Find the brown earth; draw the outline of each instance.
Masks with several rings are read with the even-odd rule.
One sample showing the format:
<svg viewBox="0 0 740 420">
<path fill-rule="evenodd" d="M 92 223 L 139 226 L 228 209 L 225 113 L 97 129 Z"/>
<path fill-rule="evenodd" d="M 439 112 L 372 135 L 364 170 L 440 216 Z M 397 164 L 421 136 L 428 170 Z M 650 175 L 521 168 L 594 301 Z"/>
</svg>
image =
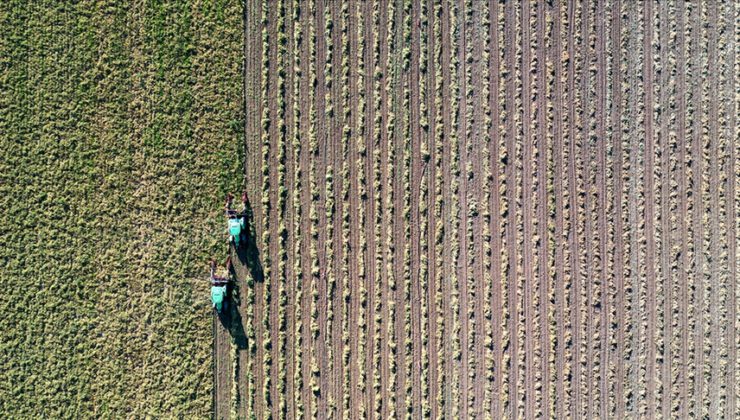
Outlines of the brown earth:
<svg viewBox="0 0 740 420">
<path fill-rule="evenodd" d="M 248 342 L 237 347 L 238 363 L 231 363 L 228 332 L 215 324 L 215 415 L 225 419 L 235 405 L 239 417 L 394 418 L 482 418 L 739 417 L 737 369 L 737 163 L 735 41 L 737 12 L 731 3 L 670 1 L 658 4 L 619 1 L 575 2 L 379 1 L 284 0 L 266 3 L 250 0 L 245 7 L 245 183 L 253 204 L 254 255 L 236 266 L 240 293 L 238 311 Z"/>
</svg>

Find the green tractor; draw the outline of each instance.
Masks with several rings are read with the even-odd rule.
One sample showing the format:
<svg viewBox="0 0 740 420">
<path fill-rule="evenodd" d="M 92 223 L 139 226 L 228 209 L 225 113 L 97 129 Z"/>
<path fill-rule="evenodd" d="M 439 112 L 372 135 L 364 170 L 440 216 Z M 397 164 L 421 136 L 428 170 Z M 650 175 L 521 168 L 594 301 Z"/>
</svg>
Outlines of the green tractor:
<svg viewBox="0 0 740 420">
<path fill-rule="evenodd" d="M 219 316 L 226 311 L 228 304 L 229 285 L 231 281 L 228 273 L 226 277 L 221 277 L 216 275 L 217 267 L 215 260 L 211 260 L 211 265 L 210 277 L 211 285 L 211 296 L 212 306 Z M 231 273 L 231 261 L 229 256 L 226 261 L 226 266 L 227 272 Z"/>
<path fill-rule="evenodd" d="M 247 192 L 243 192 L 242 199 L 243 207 L 241 213 L 231 208 L 233 199 L 233 195 L 228 193 L 225 206 L 225 213 L 227 220 L 228 227 L 229 243 L 234 245 L 235 249 L 238 249 L 244 240 L 244 235 L 248 234 L 249 229 L 247 216 L 248 202 Z"/>
</svg>

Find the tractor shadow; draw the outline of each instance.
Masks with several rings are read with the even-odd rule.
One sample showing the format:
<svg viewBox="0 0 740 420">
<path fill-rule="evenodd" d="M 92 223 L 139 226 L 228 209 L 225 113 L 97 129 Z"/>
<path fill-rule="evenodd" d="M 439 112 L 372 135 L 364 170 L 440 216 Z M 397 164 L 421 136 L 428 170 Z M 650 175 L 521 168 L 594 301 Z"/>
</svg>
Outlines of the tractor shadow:
<svg viewBox="0 0 740 420">
<path fill-rule="evenodd" d="M 240 311 L 241 298 L 240 287 L 238 280 L 233 283 L 230 292 L 230 298 L 228 311 L 224 314 L 226 317 L 221 319 L 222 323 L 233 338 L 236 345 L 239 350 L 247 349 L 247 338 L 244 327 L 242 315 Z M 237 278 L 234 268 L 232 267 L 230 274 L 233 279 Z"/>
<path fill-rule="evenodd" d="M 255 238 L 255 233 L 253 229 L 253 213 L 250 205 L 247 208 L 247 217 L 249 229 L 247 235 L 243 238 L 240 246 L 236 249 L 232 247 L 230 251 L 238 257 L 238 264 L 245 268 L 248 274 L 242 269 L 237 270 L 236 265 L 232 265 L 230 275 L 234 280 L 230 293 L 231 298 L 228 313 L 228 319 L 222 319 L 222 322 L 229 331 L 234 340 L 238 349 L 242 350 L 247 348 L 248 342 L 243 323 L 243 316 L 240 311 L 242 300 L 246 295 L 242 296 L 243 287 L 254 287 L 255 282 L 264 283 L 264 273 L 257 244 Z"/>
<path fill-rule="evenodd" d="M 252 209 L 250 205 L 247 205 L 247 219 L 249 228 L 245 238 L 242 238 L 241 246 L 235 250 L 240 263 L 248 269 L 250 276 L 250 281 L 246 282 L 249 287 L 252 286 L 251 282 L 256 282 L 260 283 L 264 282 L 264 274 L 259 251 L 256 240 L 256 233 L 254 229 L 254 222 Z"/>
</svg>

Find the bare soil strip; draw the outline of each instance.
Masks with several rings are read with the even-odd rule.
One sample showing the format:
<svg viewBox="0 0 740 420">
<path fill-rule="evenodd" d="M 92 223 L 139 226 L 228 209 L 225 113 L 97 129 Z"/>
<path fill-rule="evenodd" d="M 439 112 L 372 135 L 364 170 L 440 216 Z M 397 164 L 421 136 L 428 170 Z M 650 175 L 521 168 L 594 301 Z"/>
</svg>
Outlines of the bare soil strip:
<svg viewBox="0 0 740 420">
<path fill-rule="evenodd" d="M 534 245 L 538 245 L 537 280 L 539 290 L 538 305 L 540 310 L 536 325 L 539 337 L 539 349 L 537 353 L 536 365 L 538 372 L 535 376 L 535 381 L 540 383 L 538 405 L 540 409 L 536 411 L 535 415 L 550 419 L 551 399 L 550 391 L 551 377 L 550 361 L 551 357 L 550 306 L 550 251 L 548 246 L 550 242 L 547 211 L 549 200 L 547 194 L 550 172 L 548 166 L 550 146 L 549 137 L 546 132 L 548 128 L 546 118 L 549 111 L 550 93 L 546 87 L 548 75 L 548 64 L 546 60 L 546 42 L 545 37 L 548 31 L 545 20 L 546 9 L 544 4 L 540 3 L 537 6 L 536 20 L 537 24 L 535 32 L 537 43 L 536 55 L 537 65 L 537 102 L 536 106 L 537 136 L 536 146 L 537 154 L 537 205 L 535 217 L 537 221 L 537 239 L 533 239 Z"/>
<path fill-rule="evenodd" d="M 285 105 L 286 109 L 285 160 L 287 192 L 284 198 L 285 202 L 285 209 L 282 216 L 285 224 L 285 237 L 281 248 L 286 252 L 285 269 L 283 275 L 276 280 L 281 283 L 281 291 L 284 290 L 287 307 L 282 304 L 283 295 L 278 298 L 285 319 L 280 320 L 280 328 L 285 331 L 280 333 L 280 348 L 284 354 L 278 355 L 282 367 L 281 380 L 284 384 L 279 384 L 279 388 L 284 387 L 281 397 L 283 407 L 280 408 L 279 417 L 295 419 L 295 403 L 297 399 L 294 380 L 296 364 L 294 343 L 296 339 L 296 318 L 294 309 L 296 305 L 297 276 L 295 270 L 295 259 L 296 239 L 294 226 L 296 216 L 293 204 L 297 193 L 296 178 L 295 146 L 294 141 L 296 126 L 296 101 L 294 87 L 295 79 L 299 76 L 293 71 L 286 71 L 285 89 L 286 93 Z M 284 65 L 286 69 L 295 69 L 297 65 L 296 58 L 298 51 L 296 45 L 295 33 L 294 8 L 297 4 L 291 0 L 286 0 L 285 23 L 285 30 L 287 38 Z"/>
<path fill-rule="evenodd" d="M 444 234 L 442 240 L 447 240 L 451 231 L 450 215 L 451 209 L 451 188 L 450 174 L 451 170 L 450 157 L 451 106 L 450 101 L 451 92 L 450 88 L 451 78 L 449 65 L 452 53 L 450 49 L 450 15 L 449 6 L 446 1 L 442 6 L 441 25 L 442 29 L 441 44 L 442 58 L 441 63 L 443 80 L 442 97 L 443 135 L 443 161 L 442 165 L 443 183 L 443 196 L 442 207 L 443 229 Z M 440 416 L 444 418 L 451 418 L 453 402 L 452 397 L 452 375 L 453 364 L 451 359 L 452 347 L 450 333 L 452 329 L 452 323 L 450 298 L 451 294 L 450 282 L 451 276 L 452 258 L 449 246 L 444 246 L 443 259 L 443 282 L 442 286 L 443 306 L 443 328 L 446 333 L 443 337 L 444 380 L 442 384 L 442 404 L 444 411 Z"/>
<path fill-rule="evenodd" d="M 390 324 L 388 304 L 390 299 L 389 282 L 388 247 L 387 249 L 388 237 L 387 228 L 392 222 L 388 217 L 388 206 L 390 183 L 388 170 L 389 162 L 388 154 L 391 146 L 387 126 L 387 122 L 389 118 L 389 95 L 390 55 L 388 41 L 391 15 L 390 17 L 387 7 L 381 7 L 381 13 L 380 24 L 378 28 L 379 36 L 381 71 L 381 86 L 382 92 L 381 96 L 380 157 L 380 183 L 381 207 L 377 210 L 381 216 L 380 233 L 378 247 L 378 254 L 382 255 L 381 276 L 380 282 L 382 291 L 381 298 L 380 366 L 376 366 L 380 371 L 380 393 L 381 417 L 386 419 L 389 415 L 390 398 L 389 391 L 389 368 L 391 361 L 389 356 Z"/>
<path fill-rule="evenodd" d="M 673 277 L 669 263 L 669 254 L 672 248 L 672 231 L 669 216 L 670 197 L 669 190 L 671 186 L 670 179 L 673 175 L 670 163 L 668 121 L 668 113 L 660 113 L 658 144 L 660 160 L 659 165 L 660 178 L 658 182 L 660 186 L 659 197 L 660 208 L 659 212 L 660 228 L 659 257 L 660 261 L 659 294 L 662 298 L 662 314 L 660 323 L 663 328 L 655 339 L 661 344 L 657 350 L 659 360 L 663 361 L 662 368 L 659 374 L 660 382 L 657 389 L 659 396 L 660 408 L 663 418 L 670 418 L 670 409 L 672 382 L 672 370 L 673 358 L 672 354 L 673 292 Z M 668 60 L 668 51 L 672 48 L 661 48 L 659 56 L 660 69 L 658 73 L 660 77 L 656 87 L 660 90 L 659 101 L 661 109 L 670 109 L 669 94 L 672 87 L 669 83 L 668 75 L 672 68 Z M 662 3 L 658 11 L 659 33 L 658 43 L 669 46 L 669 19 L 667 3 Z"/>
<path fill-rule="evenodd" d="M 469 239 L 467 234 L 468 218 L 468 199 L 469 179 L 467 174 L 462 173 L 458 191 L 459 208 L 458 212 L 460 220 L 458 226 L 457 234 L 459 238 L 459 249 L 456 269 L 459 288 L 459 307 L 457 316 L 461 323 L 460 336 L 461 358 L 457 375 L 460 379 L 460 398 L 454 402 L 460 405 L 460 414 L 463 418 L 468 416 L 469 387 L 468 383 L 469 359 L 468 339 L 469 335 L 468 309 L 470 305 L 468 298 L 469 261 L 467 257 Z M 465 8 L 465 0 L 458 0 L 456 8 L 457 26 L 457 42 L 458 70 L 457 75 L 459 90 L 462 94 L 457 103 L 458 127 L 457 134 L 459 147 L 457 151 L 451 152 L 459 154 L 463 169 L 467 166 L 468 160 L 469 125 L 467 108 L 468 104 L 468 64 L 466 56 L 467 52 L 468 14 Z"/>
<path fill-rule="evenodd" d="M 729 166 L 726 171 L 728 175 L 725 196 L 728 200 L 727 219 L 725 227 L 727 234 L 729 266 L 729 279 L 728 301 L 725 305 L 728 309 L 729 330 L 727 339 L 729 344 L 728 358 L 729 364 L 727 371 L 726 383 L 728 387 L 727 417 L 740 417 L 740 412 L 737 405 L 737 398 L 740 393 L 740 377 L 737 372 L 740 367 L 737 351 L 740 346 L 738 342 L 738 332 L 740 325 L 737 312 L 739 302 L 738 290 L 737 235 L 740 228 L 738 217 L 738 205 L 737 176 L 740 171 L 740 160 L 737 155 L 740 144 L 737 140 L 737 129 L 736 122 L 738 114 L 738 103 L 737 98 L 732 104 L 728 104 L 728 116 Z M 726 65 L 728 69 L 727 92 L 725 97 L 729 99 L 737 92 L 737 75 L 732 73 L 737 67 L 736 56 L 737 36 L 728 35 L 728 57 Z M 729 22 L 727 34 L 736 34 L 738 29 L 736 26 L 738 14 L 738 9 L 736 5 L 728 4 L 729 11 L 726 15 Z"/>
<path fill-rule="evenodd" d="M 688 219 L 690 210 L 687 195 L 687 184 L 688 180 L 686 159 L 687 143 L 687 94 L 686 77 L 687 65 L 686 22 L 686 10 L 684 2 L 680 2 L 677 6 L 677 46 L 678 52 L 677 67 L 683 70 L 678 72 L 678 108 L 676 116 L 678 160 L 680 168 L 678 179 L 678 193 L 680 200 L 678 216 L 680 225 L 680 258 L 678 262 L 680 299 L 678 309 L 681 319 L 680 370 L 678 374 L 680 389 L 678 396 L 679 416 L 685 419 L 688 415 L 689 403 L 688 399 L 690 382 L 688 378 L 689 366 L 689 342 L 690 338 L 689 319 L 690 303 L 688 278 L 689 262 L 689 232 Z"/>
<path fill-rule="evenodd" d="M 580 331 L 581 327 L 580 306 L 580 287 L 581 279 L 578 259 L 580 254 L 578 235 L 578 192 L 576 166 L 576 124 L 575 116 L 576 112 L 575 105 L 575 42 L 574 35 L 576 30 L 575 13 L 575 6 L 571 1 L 567 5 L 567 20 L 568 24 L 567 51 L 569 56 L 567 72 L 568 112 L 568 169 L 567 174 L 568 182 L 569 212 L 569 233 L 568 231 L 570 257 L 569 266 L 572 278 L 571 283 L 571 295 L 570 299 L 571 305 L 572 350 L 573 354 L 570 360 L 572 366 L 574 382 L 570 386 L 574 399 L 570 405 L 570 416 L 581 416 L 581 366 Z"/>
<path fill-rule="evenodd" d="M 508 347 L 505 352 L 504 356 L 507 360 L 508 382 L 507 403 L 502 410 L 509 419 L 517 417 L 516 406 L 518 399 L 518 369 L 516 359 L 518 352 L 517 326 L 519 322 L 516 293 L 512 293 L 518 283 L 515 258 L 516 252 L 516 222 L 514 214 L 515 192 L 514 177 L 514 167 L 513 163 L 515 154 L 514 133 L 515 128 L 513 115 L 508 115 L 505 122 L 506 152 L 505 172 L 506 186 L 506 196 L 508 207 L 506 214 L 507 221 L 506 228 L 507 266 L 506 270 L 507 274 L 504 288 L 508 290 L 508 310 L 510 318 L 508 322 Z M 504 39 L 509 41 L 504 43 L 505 48 L 504 57 L 507 74 L 506 81 L 506 93 L 505 106 L 507 110 L 515 108 L 515 60 L 513 46 L 516 32 L 515 11 L 513 2 L 505 4 L 505 28 Z"/>
<path fill-rule="evenodd" d="M 554 34 L 554 48 L 551 53 L 550 59 L 555 65 L 553 103 L 554 145 L 553 149 L 554 169 L 553 181 L 554 185 L 556 214 L 555 229 L 555 283 L 557 288 L 556 299 L 556 319 L 557 327 L 556 338 L 557 342 L 556 353 L 556 383 L 555 410 L 554 414 L 556 418 L 565 418 L 567 398 L 565 378 L 566 372 L 565 364 L 567 360 L 566 347 L 566 318 L 568 305 L 566 301 L 565 268 L 565 258 L 563 249 L 565 245 L 563 240 L 565 227 L 564 190 L 568 188 L 563 181 L 565 170 L 563 159 L 564 144 L 562 123 L 565 104 L 563 100 L 563 64 L 562 27 L 560 13 L 562 8 L 560 1 L 556 1 L 553 10 L 549 11 L 555 26 Z"/>
<path fill-rule="evenodd" d="M 230 410 L 231 390 L 232 379 L 230 349 L 230 335 L 228 329 L 224 328 L 219 318 L 214 313 L 213 318 L 214 344 L 214 414 L 216 419 L 228 419 Z"/>
<path fill-rule="evenodd" d="M 422 410 L 422 383 L 421 378 L 423 361 L 422 356 L 423 340 L 427 337 L 422 337 L 422 328 L 421 303 L 426 297 L 422 295 L 420 274 L 421 264 L 421 244 L 420 207 L 422 175 L 424 166 L 421 156 L 421 139 L 420 110 L 421 100 L 419 91 L 421 78 L 420 69 L 421 52 L 420 47 L 421 5 L 417 3 L 411 6 L 412 47 L 410 61 L 410 71 L 407 83 L 410 89 L 410 105 L 409 116 L 410 132 L 412 137 L 411 146 L 410 208 L 411 250 L 410 270 L 411 282 L 410 300 L 409 305 L 411 309 L 411 334 L 413 357 L 411 367 L 411 372 L 406 372 L 410 377 L 412 395 L 411 406 L 407 407 L 409 412 L 420 419 Z"/>
<path fill-rule="evenodd" d="M 608 418 L 609 394 L 609 389 L 607 381 L 607 370 L 609 363 L 607 350 L 608 346 L 608 323 L 609 293 L 607 289 L 609 276 L 607 264 L 608 252 L 607 241 L 610 236 L 607 217 L 608 208 L 607 185 L 606 119 L 607 85 L 606 75 L 607 67 L 605 53 L 607 32 L 604 0 L 599 0 L 594 17 L 596 21 L 596 63 L 597 71 L 596 82 L 597 86 L 595 99 L 596 105 L 597 161 L 597 195 L 598 221 L 597 232 L 599 243 L 598 252 L 600 283 L 599 299 L 592 305 L 597 307 L 595 316 L 598 316 L 599 332 L 599 389 L 598 393 L 599 399 L 598 411 L 594 410 L 593 415 L 602 418 Z"/>
<path fill-rule="evenodd" d="M 532 145 L 533 141 L 530 122 L 532 117 L 532 97 L 531 93 L 532 85 L 530 78 L 531 52 L 531 33 L 530 22 L 531 6 L 529 2 L 523 2 L 521 16 L 522 42 L 522 62 L 521 79 L 523 124 L 522 122 L 523 138 L 523 159 L 522 163 L 523 193 L 522 209 L 523 217 L 523 243 L 524 287 L 523 296 L 525 329 L 524 330 L 525 366 L 524 378 L 525 386 L 523 398 L 526 402 L 525 413 L 525 418 L 534 418 L 536 399 L 534 385 L 534 345 L 535 335 L 533 319 L 533 294 L 534 284 L 533 249 L 532 249 L 534 201 L 533 193 L 533 156 Z"/>
<path fill-rule="evenodd" d="M 694 333 L 692 344 L 694 355 L 693 374 L 695 379 L 694 383 L 693 406 L 691 411 L 697 417 L 703 416 L 702 412 L 704 389 L 704 382 L 702 378 L 704 369 L 704 326 L 703 315 L 704 311 L 703 300 L 705 285 L 703 277 L 705 252 L 703 244 L 704 238 L 702 217 L 703 209 L 702 201 L 703 181 L 703 159 L 702 128 L 704 93 L 699 79 L 694 79 L 691 87 L 693 108 L 691 149 L 692 153 L 692 164 L 691 171 L 693 177 L 690 183 L 693 202 L 692 214 L 693 246 L 694 263 L 692 272 L 695 290 L 693 298 L 694 309 L 693 313 Z M 691 31 L 691 64 L 694 77 L 698 77 L 704 62 L 701 58 L 702 38 L 701 5 L 693 5 L 690 19 Z"/>
<path fill-rule="evenodd" d="M 625 271 L 624 262 L 624 232 L 623 225 L 624 199 L 622 117 L 622 79 L 626 69 L 623 64 L 622 50 L 625 42 L 622 36 L 622 0 L 615 0 L 612 16 L 612 29 L 611 36 L 613 49 L 612 53 L 614 66 L 612 88 L 613 94 L 611 119 L 613 126 L 612 132 L 614 136 L 613 144 L 615 157 L 613 161 L 614 203 L 613 210 L 620 213 L 618 217 L 614 217 L 614 236 L 615 240 L 614 259 L 614 268 L 616 295 L 616 319 L 617 337 L 615 358 L 617 359 L 615 392 L 616 408 L 615 417 L 620 418 L 625 416 L 624 396 L 625 358 L 624 352 L 625 344 L 625 304 L 626 306 L 624 275 Z"/>
<path fill-rule="evenodd" d="M 358 18 L 363 18 L 358 12 L 361 2 L 353 0 L 349 4 L 349 21 L 348 25 L 349 41 L 349 59 L 350 67 L 349 71 L 351 111 L 351 117 L 348 125 L 351 130 L 350 140 L 351 144 L 349 155 L 350 176 L 351 184 L 349 188 L 350 223 L 349 262 L 348 270 L 349 278 L 349 318 L 346 322 L 350 337 L 349 350 L 349 373 L 349 391 L 349 412 L 351 416 L 360 416 L 359 411 L 362 397 L 359 392 L 358 382 L 360 378 L 359 364 L 365 360 L 358 353 L 358 338 L 362 333 L 359 328 L 358 319 L 360 308 L 360 295 L 365 279 L 359 275 L 357 263 L 365 251 L 362 247 L 359 232 L 365 227 L 360 225 L 360 205 L 364 205 L 360 200 L 360 187 L 358 182 L 359 160 L 358 146 L 356 138 L 360 135 L 358 124 L 358 115 L 361 111 L 359 105 L 359 81 L 356 76 L 359 70 L 358 31 Z"/>
<path fill-rule="evenodd" d="M 473 218 L 472 234 L 474 238 L 472 252 L 468 253 L 467 258 L 473 260 L 473 276 L 474 292 L 470 293 L 475 300 L 474 317 L 468 316 L 474 320 L 474 346 L 475 374 L 467 373 L 473 379 L 474 397 L 473 411 L 469 416 L 480 418 L 484 416 L 485 389 L 487 385 L 485 368 L 487 359 L 485 343 L 487 322 L 484 316 L 484 303 L 487 287 L 484 275 L 484 265 L 486 254 L 484 247 L 483 211 L 482 206 L 486 205 L 484 191 L 485 174 L 483 168 L 485 157 L 484 148 L 486 144 L 484 140 L 484 108 L 488 98 L 484 96 L 484 83 L 489 83 L 484 78 L 483 66 L 488 64 L 483 61 L 483 48 L 486 47 L 484 31 L 489 29 L 483 25 L 482 7 L 484 2 L 473 2 L 473 26 L 470 30 L 470 35 L 473 46 L 473 63 L 471 67 L 474 95 L 472 102 L 474 121 L 472 144 L 468 148 L 468 155 L 469 165 L 473 168 L 474 186 L 472 196 L 473 203 L 465 211 L 471 214 Z"/>
<path fill-rule="evenodd" d="M 301 211 L 301 221 L 300 225 L 301 235 L 300 245 L 302 280 L 302 292 L 299 304 L 301 308 L 301 356 L 300 375 L 298 379 L 301 383 L 301 397 L 303 413 L 312 413 L 311 382 L 311 351 L 312 347 L 311 324 L 312 310 L 311 306 L 312 298 L 312 268 L 311 245 L 312 237 L 310 208 L 306 205 Z M 311 189 L 311 154 L 310 140 L 312 120 L 311 112 L 312 106 L 312 73 L 311 64 L 313 59 L 311 55 L 313 39 L 311 39 L 312 13 L 307 2 L 302 2 L 300 20 L 303 31 L 304 47 L 301 52 L 301 75 L 299 100 L 301 136 L 302 142 L 299 165 L 301 176 L 301 203 L 308 203 L 312 202 Z"/>
<path fill-rule="evenodd" d="M 490 42 L 489 47 L 489 62 L 484 64 L 489 66 L 489 110 L 492 120 L 490 126 L 488 149 L 492 181 L 490 199 L 488 205 L 491 216 L 489 230 L 492 236 L 490 277 L 492 282 L 493 294 L 493 299 L 491 303 L 493 315 L 491 323 L 493 355 L 493 380 L 491 406 L 485 408 L 491 413 L 493 418 L 501 418 L 503 414 L 501 403 L 503 371 L 502 318 L 502 289 L 505 280 L 501 274 L 501 260 L 503 251 L 501 225 L 501 206 L 500 187 L 502 171 L 500 167 L 500 126 L 501 122 L 499 97 L 501 89 L 500 84 L 500 61 L 501 53 L 499 43 L 499 19 L 502 12 L 499 7 L 499 2 L 488 0 Z"/>
<path fill-rule="evenodd" d="M 437 146 L 438 134 L 437 130 L 438 110 L 435 102 L 439 94 L 437 87 L 437 73 L 440 72 L 437 53 L 440 41 L 436 36 L 436 31 L 440 24 L 436 13 L 437 5 L 431 0 L 427 0 L 428 26 L 428 53 L 429 57 L 427 73 L 427 103 L 429 128 L 428 139 L 431 166 L 427 170 L 428 193 L 426 206 L 429 212 L 427 238 L 429 246 L 428 271 L 428 289 L 426 293 L 429 311 L 428 348 L 427 352 L 429 356 L 429 394 L 430 416 L 435 419 L 440 417 L 437 401 L 438 392 L 440 388 L 439 363 L 440 347 L 438 317 L 437 292 L 440 286 L 438 279 L 438 265 L 439 257 L 437 253 L 438 217 L 437 194 L 439 177 L 438 172 L 441 160 Z"/>
</svg>

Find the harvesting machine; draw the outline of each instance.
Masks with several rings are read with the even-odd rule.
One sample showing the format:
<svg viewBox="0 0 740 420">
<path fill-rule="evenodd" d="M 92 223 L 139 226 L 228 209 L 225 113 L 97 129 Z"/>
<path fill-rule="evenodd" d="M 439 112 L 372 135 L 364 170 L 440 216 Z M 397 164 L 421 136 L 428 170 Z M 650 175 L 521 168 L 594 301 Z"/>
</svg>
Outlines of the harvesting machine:
<svg viewBox="0 0 740 420">
<path fill-rule="evenodd" d="M 210 280 L 211 282 L 211 298 L 213 307 L 219 315 L 223 313 L 227 307 L 228 291 L 229 285 L 231 281 L 227 273 L 227 277 L 221 277 L 216 275 L 217 267 L 215 260 L 211 260 Z M 231 260 L 228 256 L 225 265 L 228 273 L 231 272 Z"/>
<path fill-rule="evenodd" d="M 225 213 L 227 220 L 228 228 L 229 242 L 234 244 L 234 247 L 238 249 L 243 239 L 243 235 L 248 234 L 248 221 L 247 217 L 248 201 L 246 190 L 242 196 L 242 201 L 243 207 L 241 213 L 231 208 L 232 207 L 233 195 L 229 193 L 227 196 L 225 206 Z"/>
</svg>

